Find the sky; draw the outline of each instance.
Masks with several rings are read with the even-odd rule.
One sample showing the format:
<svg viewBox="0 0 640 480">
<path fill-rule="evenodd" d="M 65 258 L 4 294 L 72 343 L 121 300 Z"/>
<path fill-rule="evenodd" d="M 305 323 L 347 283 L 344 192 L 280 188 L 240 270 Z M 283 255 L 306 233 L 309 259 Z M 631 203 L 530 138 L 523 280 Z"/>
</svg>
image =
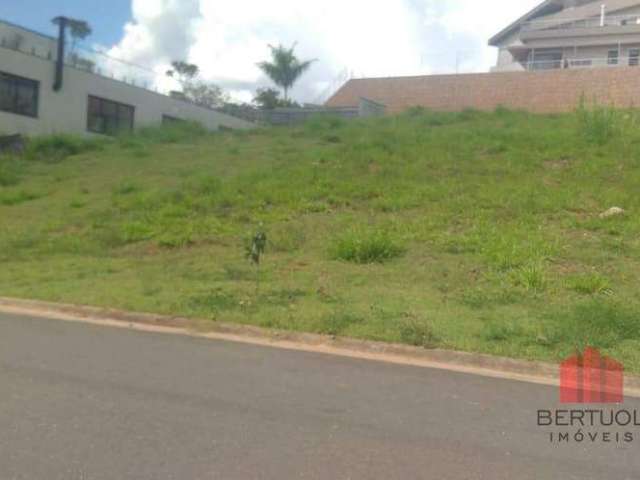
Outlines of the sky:
<svg viewBox="0 0 640 480">
<path fill-rule="evenodd" d="M 174 81 L 163 75 L 172 60 L 183 60 L 199 65 L 202 79 L 217 83 L 237 101 L 250 101 L 256 89 L 271 84 L 255 64 L 269 57 L 268 45 L 295 45 L 299 58 L 317 60 L 292 91 L 293 98 L 302 102 L 320 102 L 348 77 L 369 77 L 487 71 L 495 62 L 497 51 L 486 44 L 490 37 L 538 4 L 540 0 L 173 0 L 0 0 L 0 18 L 46 33 L 54 34 L 50 19 L 61 14 L 89 21 L 94 31 L 88 42 L 92 46 L 107 50 L 111 56 L 157 71 L 157 86 L 164 91 L 175 87 Z"/>
</svg>

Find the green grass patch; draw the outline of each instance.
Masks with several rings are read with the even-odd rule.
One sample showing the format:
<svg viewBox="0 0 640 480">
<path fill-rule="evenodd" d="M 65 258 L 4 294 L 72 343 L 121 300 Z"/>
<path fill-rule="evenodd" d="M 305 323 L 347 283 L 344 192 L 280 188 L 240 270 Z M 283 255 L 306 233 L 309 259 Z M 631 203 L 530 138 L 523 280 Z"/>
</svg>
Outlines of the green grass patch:
<svg viewBox="0 0 640 480">
<path fill-rule="evenodd" d="M 349 121 L 321 116 L 295 128 L 266 128 L 245 132 L 207 132 L 193 124 L 182 124 L 100 139 L 55 136 L 31 140 L 23 157 L 0 157 L 0 295 L 87 304 L 407 344 L 428 348 L 446 348 L 539 360 L 560 360 L 584 343 L 598 346 L 623 362 L 629 371 L 640 372 L 640 305 L 637 301 L 637 279 L 640 274 L 640 198 L 636 193 L 640 178 L 640 116 L 635 110 L 623 111 L 585 105 L 581 111 L 560 115 L 535 115 L 501 108 L 494 111 L 435 112 L 417 108 L 396 116 Z M 246 257 L 246 237 L 262 229 L 268 238 L 259 273 Z M 604 220 L 600 214 L 615 206 L 625 209 L 626 214 Z"/>
<path fill-rule="evenodd" d="M 404 248 L 393 237 L 390 233 L 384 230 L 376 229 L 351 229 L 333 240 L 330 252 L 332 258 L 335 259 L 360 264 L 383 263 L 400 256 L 404 253 Z"/>
</svg>

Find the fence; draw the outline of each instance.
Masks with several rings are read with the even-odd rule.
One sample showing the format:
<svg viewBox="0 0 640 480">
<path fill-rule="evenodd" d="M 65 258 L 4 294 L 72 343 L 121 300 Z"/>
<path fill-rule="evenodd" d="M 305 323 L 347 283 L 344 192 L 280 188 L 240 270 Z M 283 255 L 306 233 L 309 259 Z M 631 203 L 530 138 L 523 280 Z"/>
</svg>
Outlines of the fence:
<svg viewBox="0 0 640 480">
<path fill-rule="evenodd" d="M 381 116 L 386 113 L 386 108 L 383 104 L 364 98 L 359 98 L 355 106 L 323 107 L 319 106 L 315 106 L 300 108 L 278 108 L 271 110 L 264 110 L 259 112 L 258 119 L 263 123 L 274 125 L 291 125 L 303 123 L 311 118 L 326 116 L 337 117 L 348 119 L 362 118 L 366 117 Z"/>
</svg>

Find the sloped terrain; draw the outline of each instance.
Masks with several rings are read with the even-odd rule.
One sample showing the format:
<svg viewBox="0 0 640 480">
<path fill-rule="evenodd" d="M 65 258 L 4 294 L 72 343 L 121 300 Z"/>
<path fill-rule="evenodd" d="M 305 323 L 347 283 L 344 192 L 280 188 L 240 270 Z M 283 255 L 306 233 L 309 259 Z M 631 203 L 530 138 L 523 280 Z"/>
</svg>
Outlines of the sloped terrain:
<svg viewBox="0 0 640 480">
<path fill-rule="evenodd" d="M 568 115 L 540 116 L 508 111 L 438 114 L 415 109 L 400 116 L 346 123 L 337 119 L 314 120 L 298 128 L 207 134 L 194 126 L 182 125 L 111 139 L 89 141 L 65 137 L 38 138 L 21 158 L 0 157 L 0 295 L 32 298 L 206 318 L 222 321 L 556 361 L 588 342 L 623 361 L 628 369 L 640 371 L 639 235 L 640 133 L 635 113 L 596 108 Z M 269 237 L 259 272 L 246 258 L 247 240 L 260 229 Z M 601 218 L 610 207 L 621 207 L 625 212 Z"/>
</svg>

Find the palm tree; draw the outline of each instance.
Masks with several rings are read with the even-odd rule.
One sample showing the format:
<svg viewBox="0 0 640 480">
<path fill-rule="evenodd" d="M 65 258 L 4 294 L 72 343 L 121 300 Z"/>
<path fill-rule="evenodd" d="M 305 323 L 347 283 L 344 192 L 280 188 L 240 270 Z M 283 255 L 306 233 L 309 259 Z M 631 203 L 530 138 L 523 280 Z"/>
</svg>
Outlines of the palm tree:
<svg viewBox="0 0 640 480">
<path fill-rule="evenodd" d="M 294 51 L 297 44 L 294 43 L 290 49 L 280 45 L 276 47 L 269 45 L 271 52 L 271 62 L 262 62 L 258 63 L 258 67 L 278 86 L 282 88 L 284 93 L 284 100 L 288 102 L 288 94 L 289 90 L 295 83 L 310 67 L 315 60 L 300 61 L 295 55 Z"/>
</svg>

